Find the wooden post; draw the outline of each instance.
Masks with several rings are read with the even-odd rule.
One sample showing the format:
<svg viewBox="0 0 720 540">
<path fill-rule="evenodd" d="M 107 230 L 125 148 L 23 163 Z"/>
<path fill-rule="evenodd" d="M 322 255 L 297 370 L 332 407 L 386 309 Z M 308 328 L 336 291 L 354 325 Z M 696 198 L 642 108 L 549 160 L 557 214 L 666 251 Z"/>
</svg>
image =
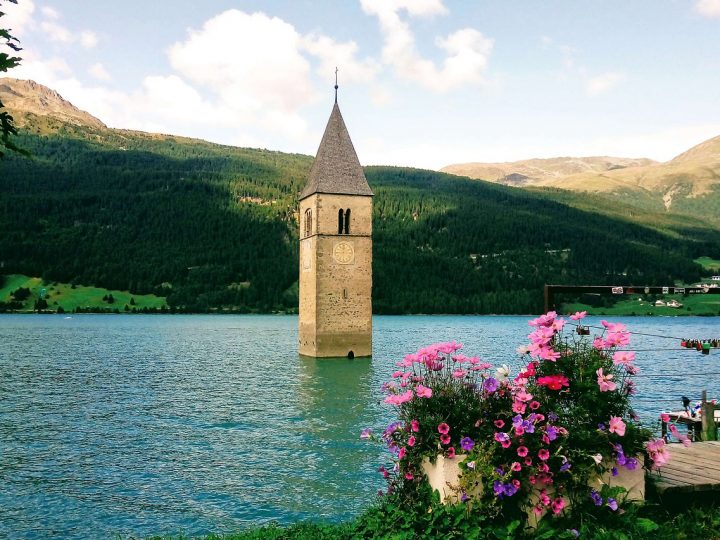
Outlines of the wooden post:
<svg viewBox="0 0 720 540">
<path fill-rule="evenodd" d="M 707 401 L 707 391 L 703 390 L 702 394 L 701 411 L 701 428 L 702 434 L 701 436 L 703 441 L 713 441 L 717 440 L 717 432 L 714 420 L 714 410 L 715 408 L 713 403 Z"/>
<path fill-rule="evenodd" d="M 550 286 L 546 284 L 544 287 L 544 313 L 546 313 L 550 311 Z"/>
</svg>

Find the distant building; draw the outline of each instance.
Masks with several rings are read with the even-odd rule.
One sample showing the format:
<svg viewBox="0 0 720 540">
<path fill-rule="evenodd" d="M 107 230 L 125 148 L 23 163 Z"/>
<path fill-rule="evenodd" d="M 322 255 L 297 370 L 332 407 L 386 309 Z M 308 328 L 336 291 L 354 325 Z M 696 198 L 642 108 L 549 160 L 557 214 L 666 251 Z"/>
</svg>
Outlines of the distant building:
<svg viewBox="0 0 720 540">
<path fill-rule="evenodd" d="M 714 281 L 720 281 L 720 275 L 713 275 L 715 276 L 711 276 L 711 280 Z"/>
<path fill-rule="evenodd" d="M 372 355 L 372 192 L 365 177 L 336 100 L 306 185 L 299 196 L 300 247 L 299 308 L 299 354 L 316 357 L 356 357 Z"/>
</svg>

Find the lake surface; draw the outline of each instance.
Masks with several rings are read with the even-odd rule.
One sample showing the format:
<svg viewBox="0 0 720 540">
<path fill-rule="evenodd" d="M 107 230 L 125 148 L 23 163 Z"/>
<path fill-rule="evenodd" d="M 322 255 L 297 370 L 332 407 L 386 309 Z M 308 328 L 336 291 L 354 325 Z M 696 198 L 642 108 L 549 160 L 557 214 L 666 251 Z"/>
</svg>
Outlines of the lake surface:
<svg viewBox="0 0 720 540">
<path fill-rule="evenodd" d="M 379 389 L 403 355 L 429 343 L 454 339 L 465 343 L 465 354 L 480 354 L 486 361 L 517 366 L 515 348 L 526 341 L 528 317 L 448 316 L 374 317 L 374 359 L 313 360 L 296 356 L 296 316 L 254 316 L 30 315 L 0 315 L 0 538 L 106 538 L 114 535 L 187 534 L 222 533 L 274 520 L 284 524 L 305 519 L 346 520 L 370 504 L 384 483 L 375 470 L 387 457 L 380 448 L 357 439 L 363 427 L 382 428 L 393 416 Z M 639 393 L 634 402 L 643 419 L 654 421 L 660 409 L 678 409 L 681 394 L 697 400 L 703 387 L 713 396 L 720 395 L 720 350 L 707 355 L 680 349 L 678 338 L 720 337 L 719 318 L 647 318 L 613 318 L 627 324 L 631 331 L 654 335 L 633 335 L 632 347 L 637 351 Z M 589 318 L 589 324 L 599 325 L 599 318 Z"/>
</svg>

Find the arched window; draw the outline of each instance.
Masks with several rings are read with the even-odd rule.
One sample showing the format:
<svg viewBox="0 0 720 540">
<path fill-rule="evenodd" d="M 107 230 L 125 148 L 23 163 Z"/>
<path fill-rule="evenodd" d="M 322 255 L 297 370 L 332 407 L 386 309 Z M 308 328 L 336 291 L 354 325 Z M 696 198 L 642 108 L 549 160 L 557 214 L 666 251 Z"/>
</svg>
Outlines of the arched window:
<svg viewBox="0 0 720 540">
<path fill-rule="evenodd" d="M 338 234 L 343 234 L 344 228 L 344 211 L 343 209 L 339 209 L 338 214 Z"/>
<path fill-rule="evenodd" d="M 350 218 L 351 210 L 347 209 L 345 213 L 344 228 L 344 234 L 349 234 L 350 232 Z"/>
<path fill-rule="evenodd" d="M 312 209 L 308 208 L 305 212 L 305 236 L 310 236 L 312 233 Z"/>
</svg>

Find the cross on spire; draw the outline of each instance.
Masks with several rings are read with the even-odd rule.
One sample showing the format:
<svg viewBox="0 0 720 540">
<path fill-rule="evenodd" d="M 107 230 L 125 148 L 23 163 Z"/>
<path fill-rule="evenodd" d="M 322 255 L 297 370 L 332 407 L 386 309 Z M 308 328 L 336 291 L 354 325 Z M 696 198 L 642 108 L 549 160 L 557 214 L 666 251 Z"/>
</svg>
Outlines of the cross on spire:
<svg viewBox="0 0 720 540">
<path fill-rule="evenodd" d="M 338 83 L 338 69 L 336 65 L 335 72 L 335 87 L 334 85 L 335 93 L 335 103 L 337 103 L 337 99 Z"/>
</svg>

